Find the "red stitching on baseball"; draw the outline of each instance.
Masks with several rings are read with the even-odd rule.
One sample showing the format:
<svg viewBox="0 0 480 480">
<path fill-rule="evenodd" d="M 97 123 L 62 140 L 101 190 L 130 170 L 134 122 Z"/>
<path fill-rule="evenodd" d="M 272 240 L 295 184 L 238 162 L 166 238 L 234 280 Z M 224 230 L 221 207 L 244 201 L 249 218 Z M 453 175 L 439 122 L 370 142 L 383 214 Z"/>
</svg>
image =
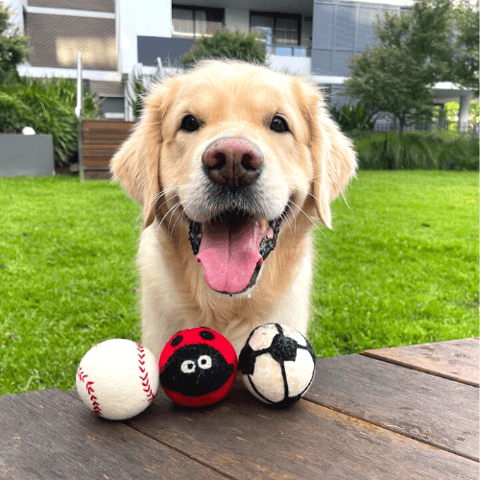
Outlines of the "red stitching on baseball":
<svg viewBox="0 0 480 480">
<path fill-rule="evenodd" d="M 139 362 L 139 369 L 141 373 L 145 373 L 143 377 L 140 375 L 139 377 L 142 382 L 143 390 L 146 394 L 148 402 L 150 403 L 154 400 L 155 396 L 151 388 L 148 376 L 148 372 L 146 369 L 141 367 L 146 364 L 143 360 L 145 356 L 145 352 L 143 346 L 137 343 L 137 347 Z"/>
<path fill-rule="evenodd" d="M 78 377 L 81 382 L 85 383 L 86 390 L 90 397 L 90 401 L 92 402 L 93 412 L 101 417 L 101 409 L 99 404 L 97 401 L 97 396 L 93 395 L 94 391 L 93 387 L 94 383 L 93 381 L 88 381 L 84 380 L 89 376 L 84 373 L 81 367 L 79 365 L 77 372 Z"/>
</svg>

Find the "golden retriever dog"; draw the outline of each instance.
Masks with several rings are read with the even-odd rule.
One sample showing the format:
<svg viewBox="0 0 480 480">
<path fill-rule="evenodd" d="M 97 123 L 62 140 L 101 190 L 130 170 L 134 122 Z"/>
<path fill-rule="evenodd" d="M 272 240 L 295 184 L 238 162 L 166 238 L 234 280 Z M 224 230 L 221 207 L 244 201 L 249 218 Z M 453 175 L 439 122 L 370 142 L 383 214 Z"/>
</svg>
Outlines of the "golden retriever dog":
<svg viewBox="0 0 480 480">
<path fill-rule="evenodd" d="M 181 329 L 205 326 L 220 332 L 230 340 L 238 353 L 250 331 L 260 324 L 276 322 L 291 326 L 305 334 L 307 330 L 313 254 L 311 232 L 317 219 L 331 228 L 330 203 L 343 189 L 356 170 L 356 158 L 351 143 L 328 116 L 323 99 L 316 84 L 300 77 L 274 72 L 265 67 L 238 61 L 207 60 L 185 74 L 168 77 L 153 87 L 145 101 L 144 113 L 132 134 L 112 159 L 111 172 L 129 194 L 143 205 L 144 222 L 138 257 L 141 276 L 142 329 L 143 343 L 158 357 L 169 338 Z"/>
</svg>

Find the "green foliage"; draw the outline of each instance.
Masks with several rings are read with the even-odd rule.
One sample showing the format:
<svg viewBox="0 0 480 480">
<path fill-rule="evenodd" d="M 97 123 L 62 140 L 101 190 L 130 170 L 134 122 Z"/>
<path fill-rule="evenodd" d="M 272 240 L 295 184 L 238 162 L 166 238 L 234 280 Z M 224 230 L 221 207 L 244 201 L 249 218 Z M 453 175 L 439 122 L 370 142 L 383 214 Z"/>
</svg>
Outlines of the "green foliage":
<svg viewBox="0 0 480 480">
<path fill-rule="evenodd" d="M 373 130 L 375 122 L 372 119 L 372 115 L 360 102 L 355 105 L 344 105 L 340 108 L 333 105 L 329 106 L 329 112 L 331 116 L 340 126 L 343 132 L 350 132 L 356 130 Z"/>
<path fill-rule="evenodd" d="M 377 24 L 376 33 L 379 44 L 367 48 L 360 54 L 351 58 L 351 77 L 347 82 L 347 93 L 360 99 L 366 108 L 373 113 L 387 112 L 394 115 L 399 121 L 401 137 L 405 125 L 409 122 L 420 123 L 431 119 L 434 107 L 432 86 L 438 81 L 455 81 L 467 87 L 478 86 L 478 13 L 467 7 L 454 9 L 451 0 L 417 0 L 411 12 L 398 15 L 386 14 L 385 21 Z"/>
<path fill-rule="evenodd" d="M 0 132 L 16 132 L 21 130 L 26 124 L 26 120 L 30 118 L 31 114 L 27 106 L 17 97 L 0 90 Z"/>
<path fill-rule="evenodd" d="M 138 77 L 134 77 L 132 86 L 133 90 L 133 94 L 127 93 L 132 107 L 133 113 L 135 119 L 139 119 L 143 110 L 143 98 L 147 93 L 147 87 L 144 86 L 142 79 Z"/>
<path fill-rule="evenodd" d="M 206 36 L 198 39 L 190 51 L 179 58 L 181 63 L 186 68 L 192 67 L 197 62 L 202 59 L 210 58 L 235 59 L 264 64 L 266 60 L 266 52 L 259 35 L 254 32 L 244 34 L 238 31 L 232 32 L 225 30 L 218 30 L 211 36 Z"/>
<path fill-rule="evenodd" d="M 395 132 L 386 133 L 376 132 L 365 134 L 355 134 L 353 138 L 359 161 L 360 169 L 391 170 L 423 169 L 436 170 L 479 170 L 479 150 L 478 137 L 460 133 L 432 131 L 430 132 L 406 132 L 400 139 Z"/>
<path fill-rule="evenodd" d="M 28 38 L 20 36 L 18 32 L 9 18 L 10 13 L 0 2 L 0 84 L 4 83 L 16 78 L 17 74 L 16 69 L 17 65 L 28 59 L 29 53 Z"/>
<path fill-rule="evenodd" d="M 425 85 L 432 85 L 439 81 L 446 80 L 448 76 L 448 62 L 451 58 L 452 52 L 452 27 L 451 23 L 452 5 L 451 0 L 416 0 L 411 12 L 403 13 L 399 15 L 387 13 L 384 25 L 377 24 L 376 33 L 381 45 L 387 47 L 391 47 L 408 52 L 409 57 L 407 61 L 411 61 L 419 71 L 411 73 L 421 78 Z"/>
<path fill-rule="evenodd" d="M 470 88 L 475 89 L 478 93 L 479 81 L 478 73 L 479 71 L 479 3 L 477 0 L 474 6 L 468 0 L 460 0 L 452 13 L 453 21 L 453 27 L 456 34 L 454 37 L 454 46 L 450 61 L 451 69 L 451 81 L 459 84 L 466 88 Z"/>
<path fill-rule="evenodd" d="M 401 131 L 408 121 L 421 121 L 427 118 L 432 114 L 434 96 L 432 90 L 425 84 L 423 67 L 415 63 L 414 58 L 406 47 L 386 46 L 374 46 L 365 48 L 363 53 L 351 59 L 351 76 L 346 82 L 348 94 L 361 100 L 366 109 L 372 114 L 387 112 L 394 115 L 399 121 Z"/>
<path fill-rule="evenodd" d="M 447 102 L 444 106 L 446 113 L 446 120 L 450 121 L 449 129 L 452 131 L 457 131 L 458 123 L 457 125 L 460 106 L 458 102 Z M 476 125 L 480 122 L 480 118 L 479 105 L 478 99 L 471 101 L 469 107 L 469 118 L 468 122 L 470 126 Z"/>
<path fill-rule="evenodd" d="M 19 78 L 16 82 L 0 86 L 0 132 L 13 132 L 21 130 L 24 126 L 30 126 L 39 134 L 52 134 L 54 147 L 55 157 L 57 164 L 67 163 L 69 158 L 78 150 L 77 119 L 74 112 L 76 104 L 76 83 L 67 79 L 47 79 Z M 84 118 L 96 118 L 99 113 L 99 107 L 95 98 L 95 94 L 84 88 Z"/>
<path fill-rule="evenodd" d="M 144 84 L 143 76 L 136 74 L 133 79 L 132 86 L 133 93 L 124 83 L 124 89 L 126 93 L 128 100 L 132 106 L 133 114 L 135 119 L 139 119 L 142 113 L 143 109 L 143 98 L 148 94 L 149 86 L 152 84 L 160 82 L 162 77 L 159 68 L 157 67 L 156 71 L 146 84 Z"/>
</svg>

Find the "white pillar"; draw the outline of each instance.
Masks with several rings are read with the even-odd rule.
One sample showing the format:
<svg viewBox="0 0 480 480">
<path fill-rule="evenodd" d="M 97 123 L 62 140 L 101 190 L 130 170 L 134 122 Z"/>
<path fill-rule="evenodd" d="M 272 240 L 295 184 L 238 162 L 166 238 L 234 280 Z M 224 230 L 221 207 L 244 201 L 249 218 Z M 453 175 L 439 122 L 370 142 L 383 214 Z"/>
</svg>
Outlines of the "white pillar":
<svg viewBox="0 0 480 480">
<path fill-rule="evenodd" d="M 118 63 L 120 73 L 129 73 L 138 62 L 137 39 L 137 8 L 135 2 L 126 0 L 116 0 L 117 29 L 118 43 Z"/>
<path fill-rule="evenodd" d="M 468 132 L 469 108 L 469 104 L 473 97 L 473 92 L 466 91 L 460 95 L 460 103 L 458 123 L 458 132 Z"/>
</svg>

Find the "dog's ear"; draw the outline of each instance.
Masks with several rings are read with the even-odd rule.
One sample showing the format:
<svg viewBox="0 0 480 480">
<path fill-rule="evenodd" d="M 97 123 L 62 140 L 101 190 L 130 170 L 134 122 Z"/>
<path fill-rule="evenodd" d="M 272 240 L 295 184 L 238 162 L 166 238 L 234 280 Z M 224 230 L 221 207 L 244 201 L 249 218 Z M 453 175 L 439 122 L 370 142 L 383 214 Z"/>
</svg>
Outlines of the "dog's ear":
<svg viewBox="0 0 480 480">
<path fill-rule="evenodd" d="M 149 95 L 145 100 L 143 115 L 132 133 L 111 160 L 110 167 L 114 180 L 119 181 L 125 190 L 135 199 L 143 205 L 144 228 L 148 227 L 155 220 L 158 195 L 161 191 L 160 184 L 160 174 L 159 169 L 161 149 L 161 126 L 168 89 L 164 84 L 154 87 Z"/>
<path fill-rule="evenodd" d="M 312 157 L 314 178 L 313 183 L 313 192 L 317 214 L 319 218 L 327 227 L 331 229 L 331 215 L 330 204 L 343 190 L 351 177 L 355 175 L 357 166 L 356 155 L 351 141 L 341 131 L 339 127 L 329 116 L 323 98 L 315 84 L 309 82 L 304 86 L 307 94 L 304 112 L 310 127 L 310 148 Z"/>
</svg>

